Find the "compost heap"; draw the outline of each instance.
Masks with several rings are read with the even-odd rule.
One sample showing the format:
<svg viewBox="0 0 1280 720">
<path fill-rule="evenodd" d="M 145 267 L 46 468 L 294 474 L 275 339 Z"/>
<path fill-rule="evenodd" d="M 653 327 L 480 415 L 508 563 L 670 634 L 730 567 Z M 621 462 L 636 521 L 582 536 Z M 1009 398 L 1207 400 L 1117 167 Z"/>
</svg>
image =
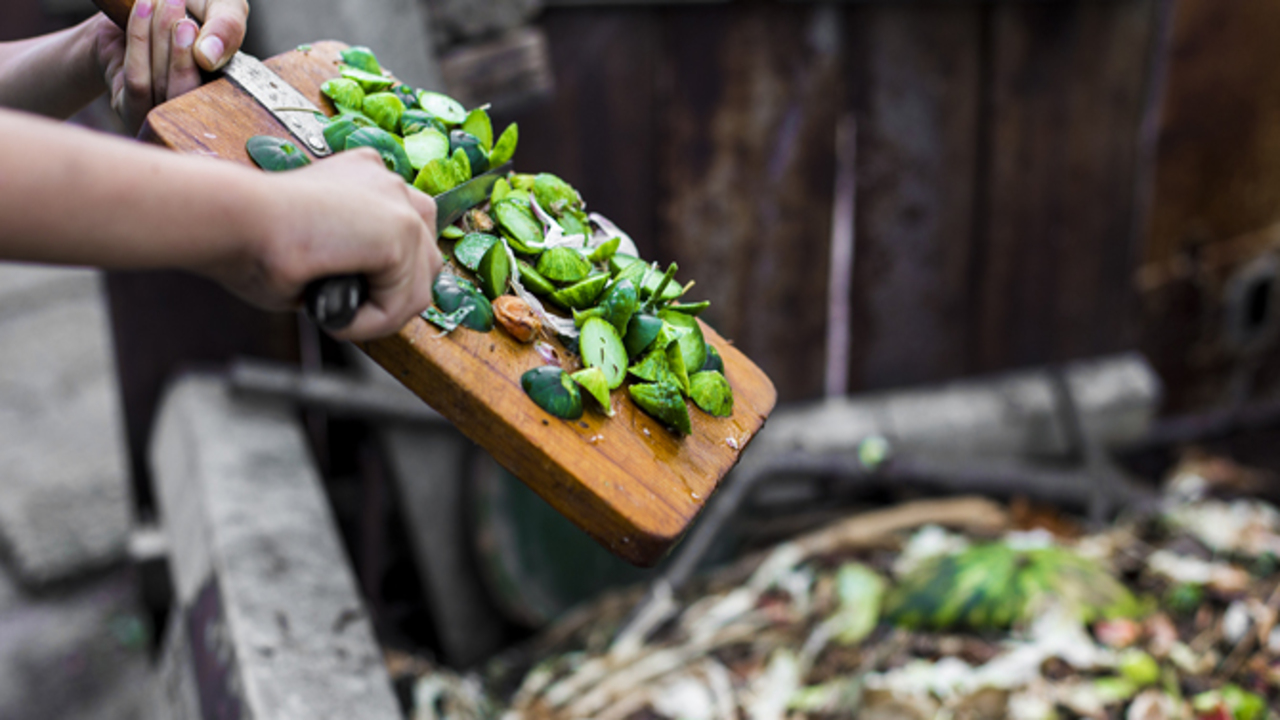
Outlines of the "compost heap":
<svg viewBox="0 0 1280 720">
<path fill-rule="evenodd" d="M 1280 693 L 1280 571 L 1280 514 L 1273 505 L 1228 492 L 1257 474 L 1221 459 L 1190 456 L 1171 474 L 1157 512 L 1122 519 L 1102 533 L 1085 534 L 1059 516 L 1014 511 L 977 498 L 914 503 L 854 517 L 702 578 L 648 621 L 617 632 L 641 593 L 617 593 L 572 612 L 525 649 L 524 663 L 501 657 L 484 671 L 462 677 L 441 669 L 422 672 L 415 686 L 415 719 L 462 718 L 761 720 L 788 718 L 1127 718 L 1137 720 L 1200 718 L 1248 720 L 1273 716 Z"/>
</svg>

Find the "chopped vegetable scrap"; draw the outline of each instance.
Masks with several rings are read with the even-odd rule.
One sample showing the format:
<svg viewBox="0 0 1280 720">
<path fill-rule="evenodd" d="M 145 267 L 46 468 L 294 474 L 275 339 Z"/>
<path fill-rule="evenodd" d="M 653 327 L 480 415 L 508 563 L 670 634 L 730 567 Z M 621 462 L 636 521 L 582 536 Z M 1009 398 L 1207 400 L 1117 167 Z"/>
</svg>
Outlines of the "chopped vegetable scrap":
<svg viewBox="0 0 1280 720">
<path fill-rule="evenodd" d="M 1019 517 L 986 500 L 962 499 L 917 502 L 855 515 L 704 576 L 685 592 L 647 607 L 643 622 L 628 618 L 645 588 L 617 591 L 568 614 L 525 646 L 466 678 L 434 670 L 419 680 L 434 689 L 451 682 L 476 710 L 449 717 L 557 720 L 571 718 L 673 720 L 840 718 L 1125 718 L 1129 720 L 1258 720 L 1280 716 L 1280 573 L 1273 550 L 1280 541 L 1280 512 L 1264 501 L 1180 492 L 1189 472 L 1185 465 L 1175 472 L 1158 510 L 1127 517 L 1104 531 L 1067 538 L 1042 529 L 1013 529 Z M 971 521 L 980 514 L 996 518 L 982 525 Z"/>
<path fill-rule="evenodd" d="M 601 215 L 588 213 L 581 195 L 568 183 L 553 174 L 511 174 L 497 181 L 488 200 L 441 233 L 443 242 L 452 242 L 453 270 L 441 274 L 434 289 L 436 304 L 422 316 L 448 334 L 460 326 L 486 333 L 495 322 L 523 344 L 544 332 L 580 355 L 576 364 L 601 372 L 565 374 L 568 385 L 579 384 L 605 416 L 614 415 L 609 393 L 631 381 L 625 392 L 638 406 L 680 436 L 692 432 L 688 401 L 711 417 L 730 417 L 733 412 L 733 392 L 718 353 L 707 343 L 697 317 L 710 303 L 680 301 L 692 285 L 675 283 L 676 264 L 664 270 L 640 259 L 632 239 Z M 320 89 L 337 111 L 328 121 L 323 135 L 334 152 L 367 146 L 377 151 L 388 168 L 422 191 L 436 197 L 513 158 L 518 142 L 518 127 L 512 123 L 496 139 L 487 106 L 468 110 L 447 95 L 415 89 L 395 81 L 367 47 L 344 49 L 339 77 L 326 81 Z M 287 140 L 262 136 L 251 139 L 247 148 L 254 161 L 265 170 L 282 171 L 306 165 L 310 159 Z M 571 403 L 561 383 L 526 377 L 522 385 L 534 403 L 558 418 L 581 416 L 581 402 L 575 389 Z"/>
</svg>

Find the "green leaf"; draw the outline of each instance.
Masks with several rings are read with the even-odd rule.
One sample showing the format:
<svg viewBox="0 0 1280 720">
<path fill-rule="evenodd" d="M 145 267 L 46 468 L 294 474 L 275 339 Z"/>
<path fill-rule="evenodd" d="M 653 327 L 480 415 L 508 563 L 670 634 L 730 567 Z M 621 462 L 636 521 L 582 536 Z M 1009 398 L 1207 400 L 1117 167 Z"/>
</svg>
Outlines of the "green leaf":
<svg viewBox="0 0 1280 720">
<path fill-rule="evenodd" d="M 959 553 L 931 558 L 902 578 L 886 602 L 887 616 L 895 622 L 910 627 L 922 626 L 943 629 L 959 626 L 978 628 L 1003 628 L 1015 623 L 1030 621 L 1051 602 L 1086 623 L 1097 619 L 1137 615 L 1143 608 L 1127 589 L 1103 567 L 1064 548 L 1054 546 L 1030 549 L 1015 549 L 1001 542 L 971 547 Z"/>
<path fill-rule="evenodd" d="M 876 572 L 862 563 L 850 562 L 841 566 L 836 575 L 836 587 L 839 603 L 837 610 L 824 624 L 833 631 L 833 640 L 847 646 L 859 643 L 869 635 L 878 624 L 882 602 L 887 586 L 885 580 Z"/>
<path fill-rule="evenodd" d="M 465 232 L 460 228 L 455 225 L 448 225 L 439 234 L 442 239 L 453 240 L 459 240 L 465 237 Z"/>
<path fill-rule="evenodd" d="M 488 114 L 484 108 L 478 108 L 471 111 L 467 116 L 462 125 L 462 129 L 477 139 L 487 157 L 493 147 L 493 131 L 491 121 Z"/>
<path fill-rule="evenodd" d="M 309 157 L 289 141 L 279 138 L 267 136 L 257 136 L 247 140 L 246 149 L 252 160 L 262 169 L 273 172 L 285 171 L 305 166 L 311 162 Z"/>
<path fill-rule="evenodd" d="M 494 145 L 489 157 L 490 165 L 494 167 L 498 167 L 510 161 L 514 157 L 518 142 L 518 127 L 516 123 L 512 123 L 503 132 Z"/>
</svg>

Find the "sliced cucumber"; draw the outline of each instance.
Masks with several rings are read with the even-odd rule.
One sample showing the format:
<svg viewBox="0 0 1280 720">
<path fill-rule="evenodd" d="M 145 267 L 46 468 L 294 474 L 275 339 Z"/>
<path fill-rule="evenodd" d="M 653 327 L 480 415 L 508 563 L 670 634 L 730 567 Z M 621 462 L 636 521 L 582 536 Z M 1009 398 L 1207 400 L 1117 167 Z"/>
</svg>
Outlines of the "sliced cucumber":
<svg viewBox="0 0 1280 720">
<path fill-rule="evenodd" d="M 583 325 L 580 337 L 580 354 L 587 367 L 595 367 L 603 371 L 609 388 L 613 389 L 619 387 L 625 378 L 628 364 L 624 345 L 616 329 L 605 320 L 598 318 L 589 318 Z"/>
</svg>

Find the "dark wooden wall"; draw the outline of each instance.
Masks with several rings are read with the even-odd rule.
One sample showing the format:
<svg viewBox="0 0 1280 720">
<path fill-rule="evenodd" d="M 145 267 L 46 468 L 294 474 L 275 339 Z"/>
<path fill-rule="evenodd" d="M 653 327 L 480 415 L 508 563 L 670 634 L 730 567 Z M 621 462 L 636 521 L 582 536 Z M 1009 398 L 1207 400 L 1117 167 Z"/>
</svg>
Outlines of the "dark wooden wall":
<svg viewBox="0 0 1280 720">
<path fill-rule="evenodd" d="M 1280 3 L 1224 3 L 1213 0 L 1180 0 L 1172 27 L 1149 233 L 1146 239 L 1142 272 L 1142 347 L 1167 382 L 1170 409 L 1185 410 L 1224 405 L 1243 398 L 1280 395 L 1280 349 L 1273 340 L 1257 348 L 1242 348 L 1231 342 L 1228 330 L 1230 309 L 1225 299 L 1233 276 L 1257 258 L 1280 251 L 1280 67 L 1276 62 L 1276 49 L 1280 44 Z M 1272 318 L 1279 311 L 1273 295 Z"/>
<path fill-rule="evenodd" d="M 785 401 L 822 394 L 830 246 L 836 172 L 836 128 L 843 120 L 856 125 L 856 251 L 853 265 L 848 386 L 853 391 L 911 384 L 1130 349 L 1136 345 L 1137 298 L 1132 279 L 1140 249 L 1136 203 L 1145 179 L 1142 125 L 1153 110 L 1152 69 L 1169 3 L 1158 0 L 824 4 L 743 0 L 723 4 L 559 7 L 547 9 L 539 22 L 549 37 L 557 89 L 553 100 L 510 116 L 521 123 L 520 168 L 556 172 L 580 187 L 589 204 L 626 228 L 653 259 L 679 261 L 683 274 L 700 282 L 693 295 L 714 301 L 708 319 L 769 371 Z"/>
</svg>

